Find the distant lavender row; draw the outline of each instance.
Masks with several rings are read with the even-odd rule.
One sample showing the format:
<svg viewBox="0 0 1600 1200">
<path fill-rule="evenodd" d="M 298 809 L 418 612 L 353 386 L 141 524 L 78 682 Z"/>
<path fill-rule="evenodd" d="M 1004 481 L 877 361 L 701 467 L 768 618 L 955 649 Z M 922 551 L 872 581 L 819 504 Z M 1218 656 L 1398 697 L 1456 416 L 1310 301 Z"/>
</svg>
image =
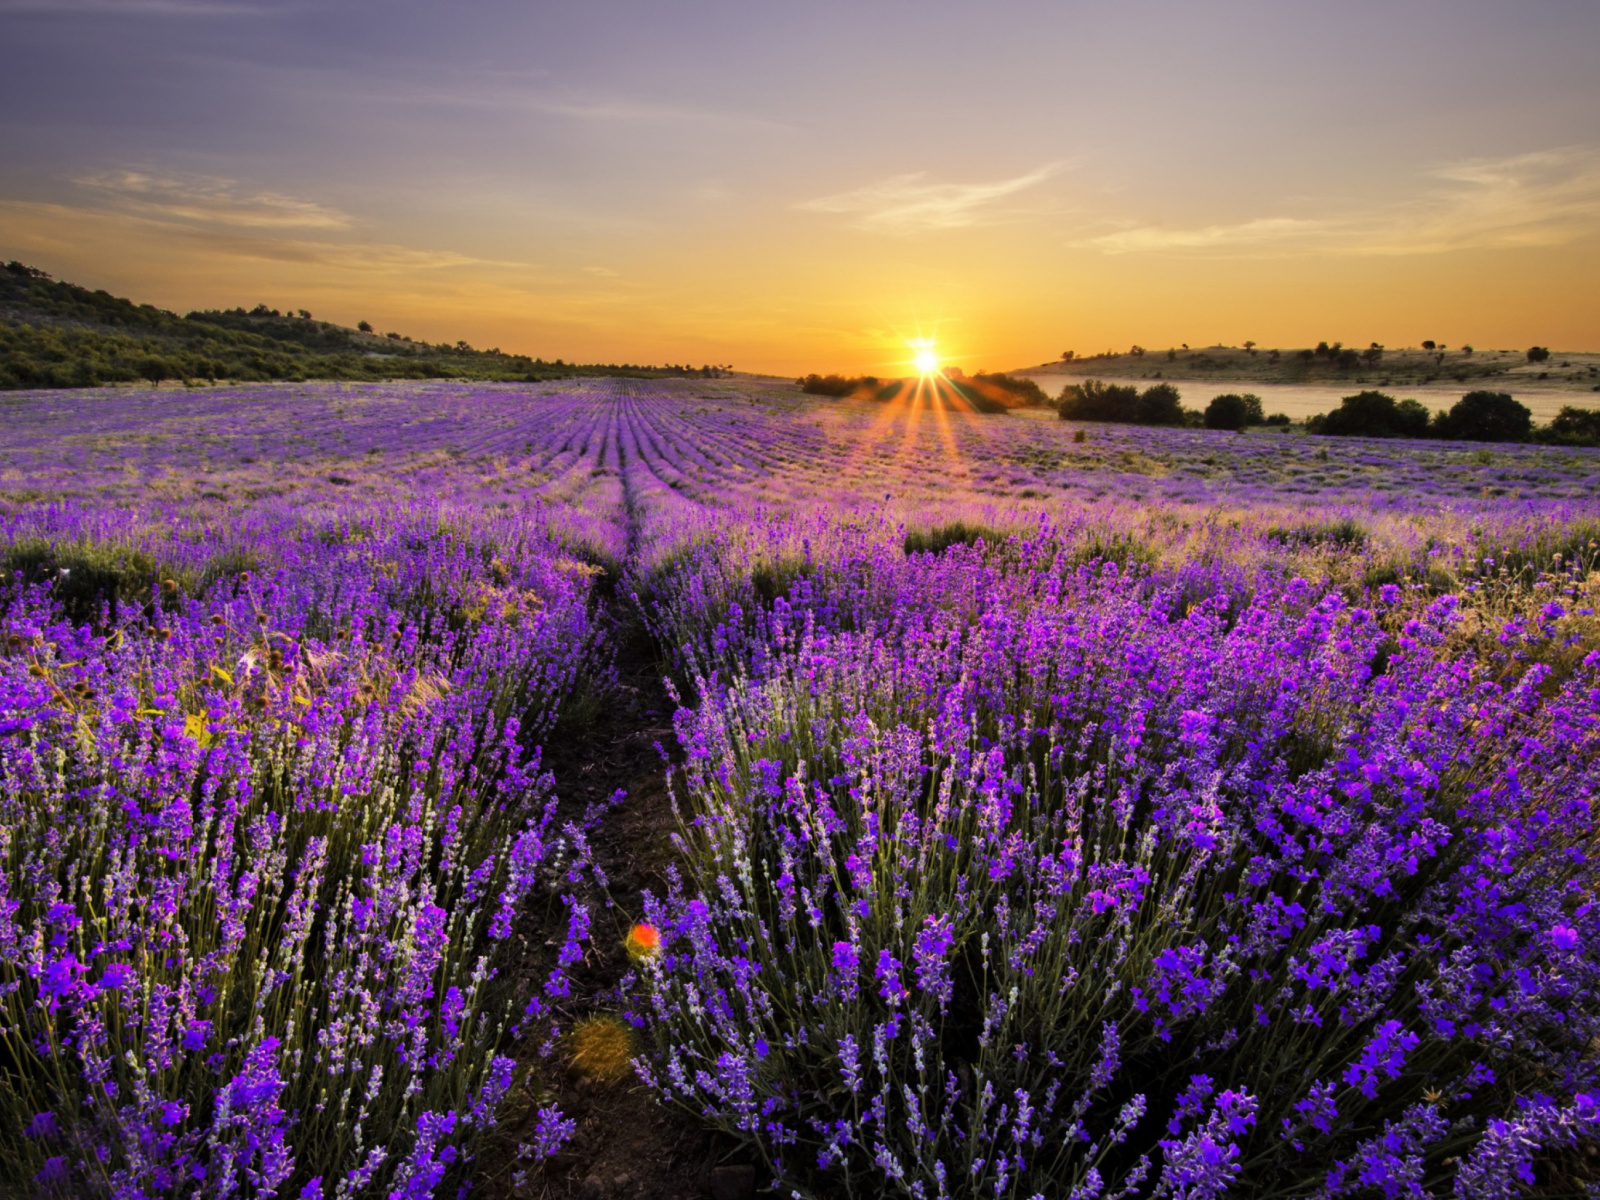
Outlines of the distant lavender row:
<svg viewBox="0 0 1600 1200">
<path fill-rule="evenodd" d="M 1368 511 L 1567 515 L 1594 512 L 1600 489 L 1600 452 L 1528 446 L 1478 447 L 1185 430 L 1068 425 L 1020 414 L 996 417 L 811 399 L 771 384 L 615 380 L 556 385 L 310 385 L 167 392 L 22 393 L 8 398 L 0 442 L 0 501 L 29 504 L 56 499 L 180 506 L 196 513 L 334 506 L 343 511 L 418 501 L 455 503 L 490 513 L 545 503 L 588 514 L 597 530 L 616 518 L 624 501 L 662 513 L 743 503 L 820 506 L 845 502 L 915 511 L 929 503 L 1035 507 L 1091 501 L 1213 507 L 1358 506 Z"/>
</svg>

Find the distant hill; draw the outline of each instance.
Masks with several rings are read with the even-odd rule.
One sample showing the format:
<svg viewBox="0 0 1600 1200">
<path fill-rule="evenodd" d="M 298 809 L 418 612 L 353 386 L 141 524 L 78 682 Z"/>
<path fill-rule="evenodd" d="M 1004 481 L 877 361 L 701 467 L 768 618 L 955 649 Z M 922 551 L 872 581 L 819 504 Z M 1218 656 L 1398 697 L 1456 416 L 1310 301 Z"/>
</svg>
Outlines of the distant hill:
<svg viewBox="0 0 1600 1200">
<path fill-rule="evenodd" d="M 723 374 L 728 368 L 567 363 L 473 348 L 466 343 L 430 344 L 397 334 L 350 328 L 315 319 L 306 311 L 284 314 L 263 305 L 182 315 L 54 279 L 43 271 L 13 261 L 0 268 L 0 389 L 80 387 L 141 381 L 382 380 L 440 378 L 526 381 L 583 375 L 678 376 L 708 377 Z"/>
<path fill-rule="evenodd" d="M 1297 349 L 1219 346 L 1112 352 L 1055 361 L 1015 372 L 1029 375 L 1056 374 L 1102 378 L 1133 378 L 1273 384 L 1360 384 L 1380 387 L 1459 383 L 1475 386 L 1515 386 L 1520 390 L 1591 388 L 1600 382 L 1600 353 L 1552 351 L 1536 347 L 1526 350 L 1491 350 L 1429 346 L 1391 349 L 1378 346 L 1346 347 L 1338 343 L 1321 343 L 1318 347 Z"/>
</svg>

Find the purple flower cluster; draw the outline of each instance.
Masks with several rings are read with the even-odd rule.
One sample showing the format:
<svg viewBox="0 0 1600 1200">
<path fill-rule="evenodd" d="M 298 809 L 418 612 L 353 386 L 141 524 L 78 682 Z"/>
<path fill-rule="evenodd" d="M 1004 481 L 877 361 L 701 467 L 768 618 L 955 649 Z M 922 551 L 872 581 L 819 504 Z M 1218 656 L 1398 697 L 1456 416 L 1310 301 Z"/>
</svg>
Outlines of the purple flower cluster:
<svg viewBox="0 0 1600 1200">
<path fill-rule="evenodd" d="M 1539 447 L 1495 449 L 1099 426 L 1080 443 L 1062 422 L 805 399 L 774 383 L 606 380 L 532 386 L 388 385 L 18 394 L 0 438 L 0 1173 L 0 1185 L 127 1195 L 448 1195 L 518 1076 L 510 1038 L 532 1052 L 554 1048 L 591 916 L 571 889 L 587 865 L 584 831 L 558 823 L 537 748 L 575 687 L 606 684 L 596 561 L 619 573 L 675 673 L 683 859 L 674 889 L 646 905 L 662 949 L 639 960 L 633 1008 L 655 1039 L 642 1068 L 660 1094 L 753 1143 L 786 1189 L 922 1197 L 1256 1193 L 1507 1196 L 1540 1174 L 1540 1155 L 1597 1137 L 1600 933 L 1593 799 L 1600 791 L 1600 577 L 1595 576 L 1600 453 Z M 531 897 L 557 919 L 533 977 L 507 978 Z M 574 1123 L 537 1095 L 523 1158 L 546 1156 L 574 1134 Z"/>
<path fill-rule="evenodd" d="M 777 594 L 761 595 L 772 547 L 796 544 L 791 516 L 747 537 L 706 542 L 670 561 L 648 595 L 657 627 L 681 635 L 684 763 L 674 783 L 690 825 L 682 883 L 647 908 L 664 950 L 642 981 L 657 1043 L 649 1074 L 662 1093 L 754 1141 L 783 1185 L 921 1196 L 1011 1194 L 1218 1196 L 1233 1191 L 1511 1194 L 1533 1155 L 1589 1135 L 1600 1023 L 1600 911 L 1592 797 L 1600 793 L 1600 642 L 1591 615 L 1596 583 L 1583 568 L 1463 598 L 1419 583 L 1366 595 L 1285 573 L 1263 555 L 1252 568 L 1200 559 L 1129 569 L 1083 555 L 1077 532 L 1044 524 L 1001 541 L 906 554 L 896 533 L 866 520 L 833 533 L 815 523 Z M 705 1080 L 740 1077 L 737 1105 Z M 1562 615 L 1537 616 L 1559 593 Z"/>
<path fill-rule="evenodd" d="M 262 1194 L 431 1196 L 454 1178 L 513 1083 L 512 1060 L 499 1051 L 516 1024 L 547 1040 L 552 1012 L 523 1017 L 518 986 L 503 978 L 516 921 L 530 895 L 562 891 L 577 849 L 560 828 L 537 746 L 578 676 L 594 674 L 590 573 L 532 524 L 515 540 L 472 539 L 428 517 L 232 524 L 214 531 L 227 552 L 177 531 L 85 518 L 75 532 L 61 510 L 18 518 L 13 547 L 46 522 L 81 554 L 142 554 L 176 578 L 153 582 L 145 602 L 67 615 L 60 600 L 71 579 L 29 583 L 25 572 L 0 581 L 0 1039 L 7 1045 L 0 1126 L 6 1172 L 75 1194 L 240 1196 Z M 539 990 L 559 994 L 570 946 Z"/>
</svg>

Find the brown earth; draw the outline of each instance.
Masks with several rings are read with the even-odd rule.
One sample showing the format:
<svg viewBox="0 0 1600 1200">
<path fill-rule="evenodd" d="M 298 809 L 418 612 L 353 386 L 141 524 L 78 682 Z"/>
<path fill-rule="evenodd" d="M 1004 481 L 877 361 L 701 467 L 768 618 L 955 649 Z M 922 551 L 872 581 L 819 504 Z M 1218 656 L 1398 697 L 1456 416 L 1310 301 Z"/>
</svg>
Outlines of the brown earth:
<svg viewBox="0 0 1600 1200">
<path fill-rule="evenodd" d="M 555 777 L 563 821 L 600 809 L 621 789 L 626 797 L 604 814 L 589 836 L 594 860 L 607 879 L 603 888 L 591 879 L 578 889 L 594 917 L 586 960 L 572 968 L 573 997 L 564 1004 L 562 1025 L 569 1029 L 584 1017 L 623 1011 L 616 984 L 630 968 L 623 942 L 631 924 L 641 918 L 643 890 L 665 893 L 676 820 L 666 786 L 662 752 L 673 748 L 672 705 L 663 687 L 664 670 L 656 646 L 631 612 L 619 621 L 615 683 L 588 706 L 592 711 L 580 725 L 563 725 L 547 740 L 545 764 Z M 533 1062 L 528 1083 L 507 1101 L 493 1144 L 480 1153 L 476 1194 L 504 1200 L 742 1200 L 753 1197 L 756 1177 L 748 1155 L 683 1112 L 659 1104 L 630 1069 L 615 1083 L 581 1078 L 571 1068 L 571 1048 L 563 1045 L 550 1060 Z M 575 1136 L 553 1157 L 528 1170 L 521 1187 L 514 1184 L 516 1146 L 532 1137 L 537 1107 L 552 1101 L 579 1124 Z M 566 910 L 554 906 L 528 915 L 528 941 L 537 948 L 561 942 Z M 531 960 L 523 966 L 541 979 L 548 966 Z"/>
</svg>

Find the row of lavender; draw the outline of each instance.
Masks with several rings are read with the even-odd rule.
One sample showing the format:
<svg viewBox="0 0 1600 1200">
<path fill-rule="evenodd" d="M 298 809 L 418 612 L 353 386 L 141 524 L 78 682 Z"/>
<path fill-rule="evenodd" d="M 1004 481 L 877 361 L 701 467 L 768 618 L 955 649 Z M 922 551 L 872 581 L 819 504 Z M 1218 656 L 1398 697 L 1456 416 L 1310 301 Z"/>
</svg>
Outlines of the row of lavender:
<svg viewBox="0 0 1600 1200">
<path fill-rule="evenodd" d="M 448 524 L 434 514 L 189 526 L 172 514 L 164 521 L 58 508 L 13 514 L 2 536 L 14 571 L 0 586 L 0 1184 L 71 1194 L 168 1195 L 430 1196 L 454 1180 L 513 1084 L 516 1039 L 541 1047 L 584 933 L 575 909 L 567 944 L 546 959 L 522 953 L 518 922 L 530 905 L 555 906 L 582 860 L 582 831 L 559 827 L 537 746 L 579 678 L 595 674 L 592 574 L 532 522 Z M 143 574 L 143 587 L 81 589 L 73 574 Z M 562 1121 L 552 1110 L 541 1117 L 541 1136 L 558 1140 Z"/>
<path fill-rule="evenodd" d="M 1593 453 L 1352 446 L 1330 465 L 1296 439 L 1145 430 L 1076 432 L 1060 423 L 806 403 L 767 387 L 608 381 L 561 388 L 321 388 L 28 397 L 0 433 L 0 516 L 7 559 L 0 702 L 0 1161 L 72 1191 L 170 1194 L 447 1195 L 521 1062 L 548 1047 L 587 920 L 565 888 L 583 864 L 583 830 L 557 828 L 536 748 L 575 685 L 597 681 L 593 561 L 629 571 L 684 694 L 685 884 L 651 912 L 667 950 L 644 965 L 636 1011 L 660 1051 L 646 1066 L 664 1094 L 753 1140 L 793 1191 L 1000 1195 L 1449 1188 L 1503 1195 L 1536 1151 L 1592 1134 L 1593 830 L 1597 710 Z M 540 936 L 524 948 L 515 919 L 533 905 Z M 551 1110 L 537 1123 L 544 1148 L 564 1130 Z"/>
<path fill-rule="evenodd" d="M 1513 1195 L 1537 1178 L 1578 1188 L 1600 1129 L 1600 873 L 1593 802 L 1600 789 L 1600 579 L 1592 543 L 1491 521 L 1503 558 L 1538 553 L 1537 569 L 1482 574 L 1458 596 L 1423 578 L 1362 587 L 1362 545 L 1326 546 L 1291 570 L 1262 539 L 1236 533 L 1121 570 L 1068 524 L 908 555 L 903 531 L 859 511 L 829 523 L 735 517 L 667 557 L 645 600 L 663 640 L 680 647 L 684 878 L 649 910 L 664 949 L 641 967 L 635 1019 L 654 1036 L 644 1067 L 661 1093 L 758 1146 L 784 1194 L 961 1197 Z"/>
<path fill-rule="evenodd" d="M 555 385 L 466 387 L 458 385 L 289 386 L 180 392 L 54 393 L 11 395 L 0 432 L 0 503 L 39 504 L 58 498 L 119 507 L 169 503 L 192 513 L 290 513 L 330 506 L 346 511 L 445 501 L 492 514 L 542 502 L 592 541 L 607 537 L 625 489 L 685 512 L 743 504 L 878 507 L 912 518 L 932 504 L 977 504 L 1034 509 L 1089 502 L 1260 509 L 1344 505 L 1371 513 L 1563 514 L 1588 509 L 1600 483 L 1600 457 L 1589 451 L 1533 446 L 1475 446 L 1071 424 L 1019 415 L 989 418 L 906 405 L 819 403 L 786 387 L 742 381 L 608 381 Z"/>
</svg>

